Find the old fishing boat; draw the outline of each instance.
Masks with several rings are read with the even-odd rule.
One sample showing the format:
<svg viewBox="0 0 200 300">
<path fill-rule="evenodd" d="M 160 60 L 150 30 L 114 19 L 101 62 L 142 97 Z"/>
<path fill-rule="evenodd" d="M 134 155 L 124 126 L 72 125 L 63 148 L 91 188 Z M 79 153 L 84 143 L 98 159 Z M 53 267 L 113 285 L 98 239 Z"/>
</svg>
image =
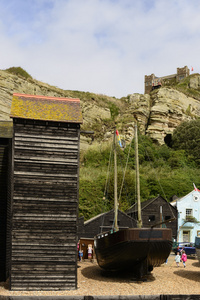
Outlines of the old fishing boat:
<svg viewBox="0 0 200 300">
<path fill-rule="evenodd" d="M 135 139 L 136 173 L 137 191 L 138 213 L 138 228 L 119 229 L 117 222 L 118 208 L 117 187 L 117 175 L 116 168 L 117 164 L 116 149 L 116 137 L 114 139 L 114 162 L 115 168 L 114 183 L 114 201 L 115 221 L 113 230 L 99 234 L 94 237 L 94 244 L 97 261 L 100 267 L 106 270 L 113 271 L 124 270 L 122 269 L 130 270 L 139 278 L 148 274 L 148 272 L 153 270 L 153 267 L 158 266 L 165 262 L 171 252 L 172 244 L 172 234 L 171 229 L 165 228 L 142 228 L 142 224 L 140 202 L 140 192 L 139 171 L 138 152 L 137 131 L 137 127 L 135 124 Z"/>
</svg>

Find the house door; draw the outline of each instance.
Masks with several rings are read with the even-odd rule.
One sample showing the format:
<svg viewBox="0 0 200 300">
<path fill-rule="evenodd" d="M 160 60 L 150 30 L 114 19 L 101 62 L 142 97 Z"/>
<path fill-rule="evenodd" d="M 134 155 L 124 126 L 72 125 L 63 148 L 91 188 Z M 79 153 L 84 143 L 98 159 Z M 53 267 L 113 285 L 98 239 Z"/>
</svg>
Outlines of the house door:
<svg viewBox="0 0 200 300">
<path fill-rule="evenodd" d="M 183 231 L 183 242 L 187 242 L 185 243 L 190 242 L 190 231 Z"/>
</svg>

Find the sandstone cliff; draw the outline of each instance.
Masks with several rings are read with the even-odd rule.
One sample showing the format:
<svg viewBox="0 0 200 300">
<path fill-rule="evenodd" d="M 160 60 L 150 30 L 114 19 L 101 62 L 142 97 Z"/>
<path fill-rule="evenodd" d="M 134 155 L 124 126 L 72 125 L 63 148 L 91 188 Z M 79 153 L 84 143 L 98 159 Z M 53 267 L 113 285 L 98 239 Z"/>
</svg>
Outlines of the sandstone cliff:
<svg viewBox="0 0 200 300">
<path fill-rule="evenodd" d="M 127 141 L 132 137 L 135 119 L 137 119 L 142 133 L 147 135 L 160 144 L 164 144 L 166 136 L 170 136 L 175 128 L 184 120 L 189 120 L 193 118 L 200 117 L 200 75 L 197 74 L 189 79 L 187 88 L 195 92 L 194 97 L 188 96 L 174 88 L 166 87 L 155 90 L 149 95 L 133 94 L 121 99 L 87 93 L 63 90 L 38 81 L 30 78 L 26 79 L 22 77 L 11 74 L 5 71 L 0 70 L 0 120 L 10 120 L 9 116 L 12 98 L 13 93 L 19 93 L 43 95 L 59 97 L 78 97 L 80 98 L 83 115 L 83 119 L 82 130 L 95 130 L 94 142 L 108 141 L 111 137 L 112 126 L 116 123 Z M 83 149 L 89 146 L 92 142 L 91 137 L 83 134 L 81 137 L 81 148 Z M 115 108 L 115 114 L 113 118 L 113 108 Z"/>
</svg>

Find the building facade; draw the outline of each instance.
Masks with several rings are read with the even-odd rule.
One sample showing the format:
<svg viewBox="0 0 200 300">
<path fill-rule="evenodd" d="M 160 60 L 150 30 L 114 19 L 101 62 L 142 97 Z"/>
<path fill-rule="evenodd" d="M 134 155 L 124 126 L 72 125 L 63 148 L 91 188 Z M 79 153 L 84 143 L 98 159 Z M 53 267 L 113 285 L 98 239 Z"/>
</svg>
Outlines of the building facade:
<svg viewBox="0 0 200 300">
<path fill-rule="evenodd" d="M 177 237 L 177 241 L 179 242 L 194 243 L 195 241 L 195 237 L 200 235 L 200 191 L 196 191 L 194 190 L 190 192 L 190 193 L 183 197 L 175 200 L 170 203 L 175 207 L 177 207 L 178 213 L 178 220 Z M 194 222 L 190 222 L 191 218 L 195 218 L 195 219 L 198 223 Z"/>
<path fill-rule="evenodd" d="M 178 82 L 190 75 L 189 67 L 185 66 L 182 68 L 177 68 L 177 73 L 171 75 L 159 77 L 155 76 L 155 74 L 147 75 L 145 75 L 144 90 L 144 94 L 148 94 L 153 90 L 157 88 L 161 87 L 164 80 L 168 80 L 175 79 L 177 83 Z"/>
</svg>

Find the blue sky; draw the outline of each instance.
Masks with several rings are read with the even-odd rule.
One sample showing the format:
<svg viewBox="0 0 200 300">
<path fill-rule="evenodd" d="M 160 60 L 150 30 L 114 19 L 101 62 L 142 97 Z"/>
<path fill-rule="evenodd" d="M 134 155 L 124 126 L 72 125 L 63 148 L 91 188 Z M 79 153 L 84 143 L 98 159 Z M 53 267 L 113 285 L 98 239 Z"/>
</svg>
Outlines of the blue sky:
<svg viewBox="0 0 200 300">
<path fill-rule="evenodd" d="M 134 93 L 144 93 L 144 76 L 153 73 L 158 76 L 163 76 L 176 73 L 176 68 L 186 66 L 194 68 L 194 72 L 200 73 L 200 20 L 199 16 L 200 6 L 200 0 L 25 0 L 0 0 L 0 69 L 5 69 L 14 66 L 19 66 L 23 68 L 36 79 L 63 89 L 85 91 L 112 96 L 119 98 Z"/>
</svg>

